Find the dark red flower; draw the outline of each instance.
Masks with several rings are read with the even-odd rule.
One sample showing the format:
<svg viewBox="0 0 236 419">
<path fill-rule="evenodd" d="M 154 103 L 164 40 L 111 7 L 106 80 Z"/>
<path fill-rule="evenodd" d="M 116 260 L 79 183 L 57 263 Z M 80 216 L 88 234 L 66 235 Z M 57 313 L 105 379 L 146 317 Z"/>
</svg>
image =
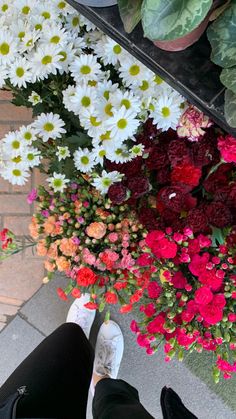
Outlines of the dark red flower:
<svg viewBox="0 0 236 419">
<path fill-rule="evenodd" d="M 165 314 L 163 313 L 161 313 L 157 315 L 154 320 L 153 320 L 147 325 L 147 329 L 148 333 L 153 334 L 160 333 L 164 334 L 165 332 L 164 326 L 165 320 Z"/>
<path fill-rule="evenodd" d="M 110 186 L 108 192 L 108 196 L 114 205 L 115 204 L 120 204 L 126 200 L 128 191 L 126 187 L 120 182 L 116 183 L 115 183 Z"/>
<path fill-rule="evenodd" d="M 199 141 L 192 143 L 191 142 L 192 150 L 192 155 L 194 163 L 195 166 L 200 167 L 200 168 L 209 164 L 215 165 L 220 159 L 220 155 L 215 145 L 215 133 L 213 130 L 213 134 L 212 137 L 214 138 L 211 138 L 210 132 L 206 133 L 204 137 Z"/>
<path fill-rule="evenodd" d="M 149 153 L 149 157 L 145 160 L 146 166 L 149 170 L 158 170 L 168 165 L 169 163 L 167 152 L 162 145 L 154 145 L 151 149 Z"/>
<path fill-rule="evenodd" d="M 127 185 L 128 189 L 132 192 L 131 193 L 132 198 L 136 199 L 149 192 L 150 185 L 149 182 L 148 178 L 144 176 L 136 176 L 129 179 L 128 178 Z"/>
<path fill-rule="evenodd" d="M 143 162 L 143 161 L 142 157 L 136 157 L 136 158 L 129 162 L 125 163 L 115 163 L 108 160 L 106 160 L 106 166 L 109 170 L 110 171 L 118 171 L 121 173 L 125 174 L 127 178 L 131 177 L 136 174 L 138 174 L 140 173 Z"/>
<path fill-rule="evenodd" d="M 159 192 L 157 196 L 157 208 L 160 213 L 162 213 L 164 209 L 169 209 L 177 213 L 180 213 L 185 210 L 189 210 L 196 206 L 196 199 L 191 196 L 186 190 L 183 186 L 167 186 L 162 188 Z"/>
<path fill-rule="evenodd" d="M 232 223 L 232 214 L 230 210 L 227 206 L 220 202 L 213 202 L 208 205 L 205 206 L 207 216 L 210 224 L 219 228 L 222 228 L 228 226 Z"/>
<path fill-rule="evenodd" d="M 170 169 L 168 166 L 165 166 L 157 171 L 156 176 L 156 182 L 160 185 L 168 184 L 171 181 L 170 172 L 171 174 Z"/>
<path fill-rule="evenodd" d="M 204 320 L 209 324 L 212 325 L 216 324 L 222 320 L 223 316 L 223 311 L 219 307 L 214 304 L 214 299 L 210 304 L 206 305 L 200 305 L 199 307 L 199 311 Z"/>
<path fill-rule="evenodd" d="M 142 207 L 138 215 L 140 223 L 148 230 L 158 229 L 160 225 L 159 221 L 158 220 L 158 214 L 156 210 L 152 208 L 148 208 Z"/>
<path fill-rule="evenodd" d="M 192 165 L 187 163 L 183 163 L 176 166 L 174 168 L 171 173 L 171 181 L 174 183 L 178 183 L 191 186 L 192 187 L 197 186 L 201 177 L 201 170 Z"/>
<path fill-rule="evenodd" d="M 151 248 L 154 255 L 158 258 L 173 258 L 176 256 L 177 252 L 177 247 L 176 243 L 171 241 L 164 237 L 155 243 L 153 247 Z"/>
<path fill-rule="evenodd" d="M 189 147 L 187 147 L 186 141 L 181 139 L 177 139 L 170 142 L 168 149 L 168 156 L 172 166 L 175 166 L 181 164 L 189 163 L 191 162 L 190 153 Z"/>
<path fill-rule="evenodd" d="M 208 219 L 204 211 L 204 210 L 196 208 L 195 208 L 191 210 L 190 210 L 187 216 L 184 220 L 184 225 L 191 228 L 194 234 L 195 233 L 205 232 L 208 226 Z"/>
</svg>

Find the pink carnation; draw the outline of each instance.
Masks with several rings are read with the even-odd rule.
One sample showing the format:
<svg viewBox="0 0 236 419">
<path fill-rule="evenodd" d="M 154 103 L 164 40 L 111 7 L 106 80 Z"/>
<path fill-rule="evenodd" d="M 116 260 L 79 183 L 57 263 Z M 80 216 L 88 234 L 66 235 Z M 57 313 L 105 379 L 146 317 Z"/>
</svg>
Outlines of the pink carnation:
<svg viewBox="0 0 236 419">
<path fill-rule="evenodd" d="M 218 139 L 218 148 L 224 161 L 229 163 L 233 162 L 236 163 L 236 138 L 230 135 L 226 135 L 225 137 L 221 136 Z"/>
<path fill-rule="evenodd" d="M 28 193 L 27 200 L 28 204 L 32 204 L 37 198 L 37 189 L 35 188 L 33 188 L 29 194 Z"/>
</svg>

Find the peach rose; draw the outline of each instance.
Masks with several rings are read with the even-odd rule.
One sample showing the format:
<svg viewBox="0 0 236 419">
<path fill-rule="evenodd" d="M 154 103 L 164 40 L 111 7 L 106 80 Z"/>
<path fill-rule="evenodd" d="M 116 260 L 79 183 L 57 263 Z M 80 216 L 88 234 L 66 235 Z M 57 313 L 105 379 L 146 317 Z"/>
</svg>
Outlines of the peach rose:
<svg viewBox="0 0 236 419">
<path fill-rule="evenodd" d="M 54 216 L 50 216 L 44 223 L 44 225 L 43 223 L 45 233 L 49 235 L 53 233 L 55 229 L 55 224 L 56 220 Z"/>
<path fill-rule="evenodd" d="M 68 238 L 63 238 L 61 241 L 60 248 L 61 252 L 66 256 L 73 256 L 75 255 L 78 248 L 78 247 L 79 246 L 74 243 L 72 238 L 66 239 Z"/>
<path fill-rule="evenodd" d="M 49 257 L 53 259 L 57 258 L 58 256 L 58 252 L 57 245 L 55 242 L 51 244 L 48 250 L 47 255 Z"/>
<path fill-rule="evenodd" d="M 53 272 L 55 271 L 56 267 L 55 263 L 51 262 L 48 260 L 46 260 L 44 264 L 45 269 L 49 272 Z"/>
<path fill-rule="evenodd" d="M 37 254 L 40 256 L 45 256 L 47 255 L 47 251 L 48 251 L 46 246 L 46 242 L 45 239 L 40 239 L 36 247 L 37 251 Z"/>
<path fill-rule="evenodd" d="M 106 229 L 107 231 L 106 225 L 102 222 L 92 222 L 86 229 L 86 234 L 90 237 L 97 239 L 101 239 L 106 233 Z"/>
<path fill-rule="evenodd" d="M 38 229 L 38 225 L 37 221 L 35 217 L 32 217 L 31 224 L 30 222 L 29 228 L 30 234 L 33 239 L 37 239 L 39 236 Z"/>
<path fill-rule="evenodd" d="M 96 215 L 100 216 L 100 218 L 104 220 L 109 216 L 111 215 L 110 212 L 104 210 L 100 208 L 99 207 L 96 211 Z"/>
<path fill-rule="evenodd" d="M 69 261 L 64 257 L 62 256 L 56 259 L 56 263 L 58 271 L 60 271 L 60 272 L 68 270 L 70 267 L 70 261 Z"/>
</svg>

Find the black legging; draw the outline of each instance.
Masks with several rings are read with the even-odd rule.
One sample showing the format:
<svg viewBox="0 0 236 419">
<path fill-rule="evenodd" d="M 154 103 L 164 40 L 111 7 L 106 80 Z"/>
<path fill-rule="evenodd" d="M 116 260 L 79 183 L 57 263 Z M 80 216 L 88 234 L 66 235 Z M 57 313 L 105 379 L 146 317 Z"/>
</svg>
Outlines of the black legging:
<svg viewBox="0 0 236 419">
<path fill-rule="evenodd" d="M 17 417 L 40 418 L 81 419 L 86 419 L 86 412 L 88 393 L 93 370 L 94 350 L 80 327 L 73 323 L 65 323 L 50 335 L 23 361 L 2 386 L 0 390 L 0 405 L 10 395 L 14 393 L 20 386 L 26 386 L 28 391 L 29 395 L 20 400 L 17 409 Z M 98 419 L 117 419 L 121 417 L 136 419 L 154 419 L 140 403 L 137 390 L 122 380 L 115 380 L 108 378 L 102 380 L 96 385 L 93 403 L 93 418 Z"/>
</svg>

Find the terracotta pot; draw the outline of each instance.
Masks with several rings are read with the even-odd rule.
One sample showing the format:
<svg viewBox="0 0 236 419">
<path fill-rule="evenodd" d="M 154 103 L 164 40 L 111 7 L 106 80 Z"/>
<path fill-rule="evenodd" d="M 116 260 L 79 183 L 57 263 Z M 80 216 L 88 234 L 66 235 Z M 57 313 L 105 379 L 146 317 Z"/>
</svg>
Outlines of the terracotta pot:
<svg viewBox="0 0 236 419">
<path fill-rule="evenodd" d="M 77 3 L 88 6 L 95 7 L 103 7 L 112 6 L 117 4 L 117 0 L 75 0 Z"/>
<path fill-rule="evenodd" d="M 193 31 L 182 37 L 174 40 L 168 41 L 156 40 L 158 41 L 153 41 L 154 45 L 166 51 L 173 51 L 171 52 L 177 51 L 175 52 L 180 51 L 185 49 L 193 44 L 198 41 L 198 40 L 204 32 L 209 22 L 209 19 L 211 15 L 213 10 L 221 4 L 223 2 L 220 0 L 215 0 L 213 5 L 211 9 L 208 14 L 198 27 L 193 30 Z"/>
</svg>

